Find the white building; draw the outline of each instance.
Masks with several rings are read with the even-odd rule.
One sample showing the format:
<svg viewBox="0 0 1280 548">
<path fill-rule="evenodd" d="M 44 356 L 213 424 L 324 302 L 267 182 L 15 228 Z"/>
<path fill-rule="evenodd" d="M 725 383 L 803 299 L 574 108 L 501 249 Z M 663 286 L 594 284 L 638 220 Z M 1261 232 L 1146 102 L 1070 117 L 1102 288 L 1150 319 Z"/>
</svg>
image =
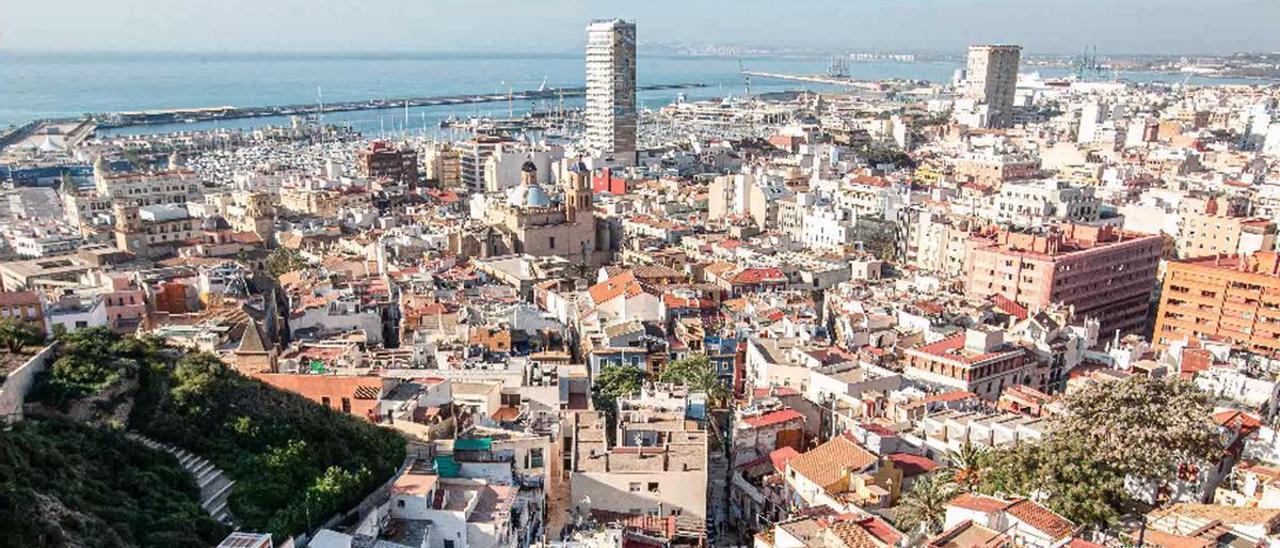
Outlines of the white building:
<svg viewBox="0 0 1280 548">
<path fill-rule="evenodd" d="M 588 38 L 586 52 L 586 103 L 587 147 L 606 156 L 612 155 L 616 157 L 635 153 L 637 146 L 636 75 L 636 27 L 634 23 L 615 19 L 593 21 L 587 28 Z"/>
<path fill-rule="evenodd" d="M 969 48 L 966 74 L 968 79 L 965 94 L 966 98 L 987 107 L 986 123 L 990 127 L 1006 127 L 1011 119 L 1016 88 L 1018 67 L 1020 61 L 1021 47 L 1010 45 L 976 45 Z"/>
<path fill-rule="evenodd" d="M 1007 184 L 1001 187 L 995 201 L 995 210 L 992 216 L 998 220 L 1026 226 L 1035 226 L 1064 222 L 1085 223 L 1096 222 L 1100 219 L 1101 200 L 1095 197 L 1095 188 L 1074 186 L 1062 181 L 1051 180 L 1018 184 Z"/>
</svg>

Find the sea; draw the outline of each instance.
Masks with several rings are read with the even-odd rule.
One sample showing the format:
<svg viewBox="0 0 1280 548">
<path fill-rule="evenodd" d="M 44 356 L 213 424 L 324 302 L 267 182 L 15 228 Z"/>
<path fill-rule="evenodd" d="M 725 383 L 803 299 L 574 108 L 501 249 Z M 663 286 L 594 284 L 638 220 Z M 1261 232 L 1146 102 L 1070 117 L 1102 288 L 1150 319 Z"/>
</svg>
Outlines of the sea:
<svg viewBox="0 0 1280 548">
<path fill-rule="evenodd" d="M 497 53 L 354 53 L 332 54 L 252 53 L 17 52 L 0 50 L 0 128 L 40 119 L 74 117 L 89 113 L 177 108 L 232 106 L 237 107 L 487 93 L 584 85 L 584 58 L 581 54 Z M 794 74 L 825 74 L 828 58 L 747 58 L 647 55 L 642 50 L 637 61 L 638 84 L 701 83 L 707 87 L 639 93 L 639 108 L 657 109 L 678 99 L 701 100 L 745 94 L 748 88 L 741 70 Z M 441 120 L 452 118 L 519 116 L 532 110 L 558 109 L 558 102 L 522 101 L 512 104 L 496 103 L 324 114 L 324 123 L 346 124 L 368 136 L 412 134 L 439 135 Z M 869 80 L 897 78 L 947 82 L 960 67 L 959 62 L 850 62 L 850 77 Z M 241 129 L 291 123 L 284 117 L 263 118 L 132 127 L 109 130 L 115 134 L 149 134 L 222 128 Z M 748 83 L 752 94 L 806 89 L 820 91 L 837 89 L 820 85 L 754 78 Z M 1121 73 L 1117 77 L 1145 82 L 1182 82 L 1185 77 L 1179 74 Z M 1191 76 L 1189 84 L 1248 83 L 1240 80 Z M 1065 70 L 1040 70 L 1044 77 L 1065 77 Z M 581 99 L 565 99 L 565 107 L 580 107 Z"/>
</svg>

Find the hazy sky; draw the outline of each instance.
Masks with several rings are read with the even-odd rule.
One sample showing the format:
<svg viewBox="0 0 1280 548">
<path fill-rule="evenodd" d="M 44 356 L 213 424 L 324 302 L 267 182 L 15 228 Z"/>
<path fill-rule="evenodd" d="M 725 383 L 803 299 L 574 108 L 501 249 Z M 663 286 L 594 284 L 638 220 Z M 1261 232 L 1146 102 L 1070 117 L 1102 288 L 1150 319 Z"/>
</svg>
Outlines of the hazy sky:
<svg viewBox="0 0 1280 548">
<path fill-rule="evenodd" d="M 1076 52 L 1093 43 L 1102 53 L 1280 51 L 1280 0 L 532 0 L 0 0 L 0 49 L 74 50 L 227 51 L 516 51 L 560 53 L 582 45 L 586 20 L 595 17 L 636 18 L 641 41 L 837 47 L 850 49 L 955 50 L 974 42 L 1019 43 L 1032 52 Z"/>
</svg>

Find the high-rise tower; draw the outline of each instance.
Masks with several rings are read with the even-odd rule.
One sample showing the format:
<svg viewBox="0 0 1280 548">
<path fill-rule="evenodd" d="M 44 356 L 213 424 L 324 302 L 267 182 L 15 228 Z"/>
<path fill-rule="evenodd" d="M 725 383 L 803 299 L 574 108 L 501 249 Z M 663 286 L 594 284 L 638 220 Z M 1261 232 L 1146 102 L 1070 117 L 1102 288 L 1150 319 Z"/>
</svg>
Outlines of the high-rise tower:
<svg viewBox="0 0 1280 548">
<path fill-rule="evenodd" d="M 988 107 L 988 126 L 997 128 L 1010 126 L 1012 119 L 1012 114 L 1021 50 L 1021 46 L 1011 45 L 976 45 L 969 48 L 967 63 L 967 85 L 965 97 Z"/>
<path fill-rule="evenodd" d="M 594 151 L 620 159 L 635 153 L 637 136 L 636 85 L 636 27 L 634 23 L 615 19 L 593 21 L 587 28 L 588 37 L 586 51 L 586 109 L 587 145 Z"/>
</svg>

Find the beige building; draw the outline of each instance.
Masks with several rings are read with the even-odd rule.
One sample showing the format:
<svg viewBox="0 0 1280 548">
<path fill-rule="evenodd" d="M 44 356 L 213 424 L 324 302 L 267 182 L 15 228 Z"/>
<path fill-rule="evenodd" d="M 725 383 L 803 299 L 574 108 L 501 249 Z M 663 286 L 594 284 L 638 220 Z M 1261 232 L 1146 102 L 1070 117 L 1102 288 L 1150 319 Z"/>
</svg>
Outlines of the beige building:
<svg viewBox="0 0 1280 548">
<path fill-rule="evenodd" d="M 563 184 L 563 198 L 559 204 L 554 203 L 551 197 L 536 181 L 536 166 L 528 161 L 522 169 L 521 184 L 507 192 L 501 202 L 489 205 L 485 212 L 484 229 L 450 236 L 451 251 L 459 254 L 486 257 L 520 254 L 538 257 L 560 256 L 580 264 L 599 265 L 613 254 L 608 224 L 594 216 L 589 174 L 582 162 L 575 163 Z"/>
<path fill-rule="evenodd" d="M 588 516 L 594 510 L 636 515 L 673 516 L 699 524 L 705 519 L 707 505 L 708 459 L 707 432 L 683 417 L 683 412 L 643 411 L 620 412 L 618 442 L 612 444 L 607 441 L 605 417 L 594 410 L 570 415 L 565 431 L 572 444 L 569 467 L 572 511 L 577 515 Z"/>
<path fill-rule="evenodd" d="M 997 189 L 1007 182 L 1028 180 L 1035 177 L 1039 170 L 1039 159 L 1030 155 L 987 153 L 975 153 L 965 155 L 958 160 L 955 167 L 955 176 L 958 181 L 966 181 Z"/>
<path fill-rule="evenodd" d="M 969 48 L 967 63 L 967 85 L 965 93 L 966 98 L 987 106 L 989 127 L 997 128 L 1006 127 L 1011 123 L 1021 51 L 1021 47 L 1012 45 L 976 45 Z"/>
<path fill-rule="evenodd" d="M 94 172 L 95 190 L 100 197 L 115 201 L 131 202 L 137 206 L 144 206 L 160 204 L 177 204 L 195 200 L 200 194 L 199 181 L 193 171 L 175 168 L 166 171 L 148 172 L 111 173 L 106 167 L 105 161 L 100 157 L 95 161 Z"/>
<path fill-rule="evenodd" d="M 295 213 L 328 218 L 337 217 L 343 209 L 364 209 L 372 206 L 372 199 L 367 189 L 356 187 L 330 188 L 319 188 L 310 184 L 306 185 L 282 188 L 280 195 L 280 205 L 282 209 Z"/>
<path fill-rule="evenodd" d="M 174 252 L 176 248 L 189 245 L 201 231 L 200 221 L 192 218 L 185 207 L 156 205 L 144 207 L 128 206 L 117 203 L 114 208 L 115 225 L 113 229 L 115 244 L 118 249 L 144 257 L 154 257 Z"/>
<path fill-rule="evenodd" d="M 1276 240 L 1277 228 L 1275 222 L 1264 218 L 1231 217 L 1217 214 L 1215 206 L 1212 213 L 1188 213 L 1181 216 L 1179 230 L 1179 236 L 1176 241 L 1178 258 L 1191 258 L 1218 255 L 1246 255 L 1261 251 L 1272 251 L 1276 249 Z"/>
</svg>

